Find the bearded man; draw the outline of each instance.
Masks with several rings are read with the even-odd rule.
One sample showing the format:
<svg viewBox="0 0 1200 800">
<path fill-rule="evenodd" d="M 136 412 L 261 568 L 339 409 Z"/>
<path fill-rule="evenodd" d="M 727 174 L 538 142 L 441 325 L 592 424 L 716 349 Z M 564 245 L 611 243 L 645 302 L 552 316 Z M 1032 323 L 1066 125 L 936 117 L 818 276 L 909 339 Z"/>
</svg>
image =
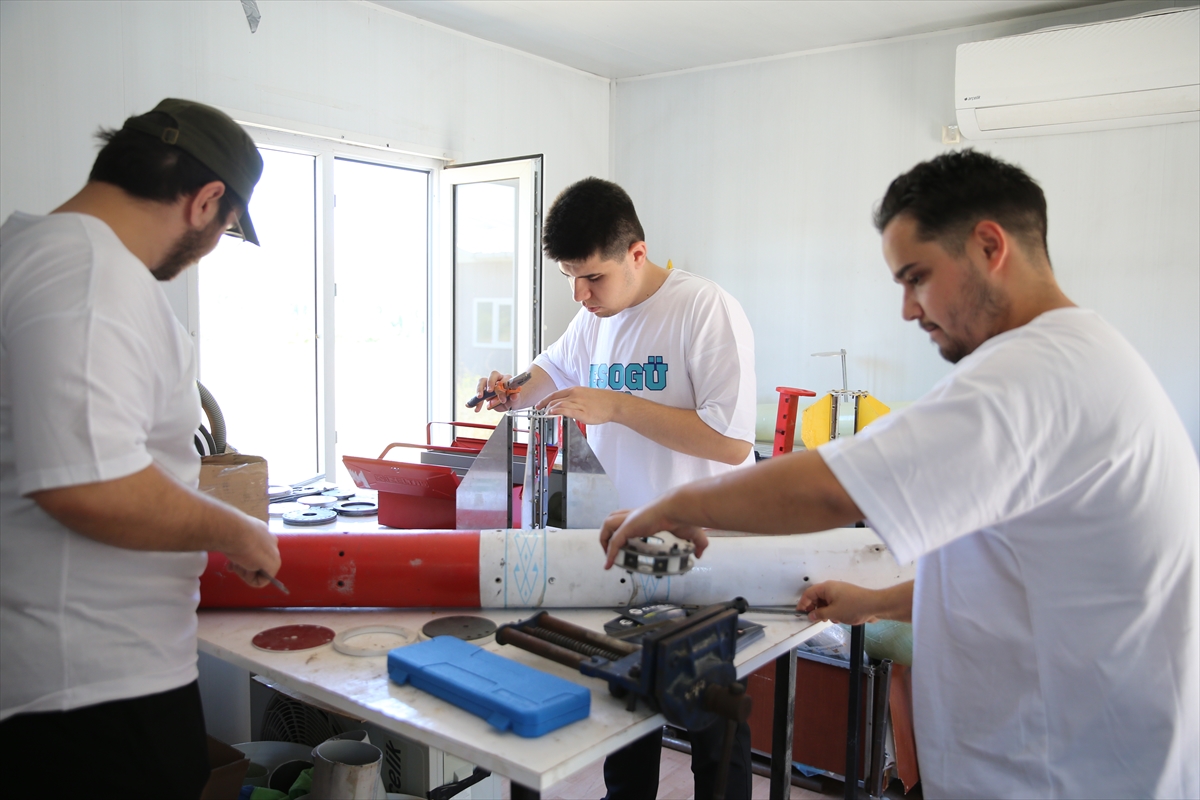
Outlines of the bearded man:
<svg viewBox="0 0 1200 800">
<path fill-rule="evenodd" d="M 875 214 L 885 260 L 903 291 L 902 316 L 919 324 L 955 368 L 914 405 L 888 415 L 853 437 L 677 489 L 638 510 L 611 515 L 600 532 L 609 567 L 626 539 L 668 529 L 705 547 L 704 527 L 763 533 L 806 533 L 868 520 L 901 565 L 917 559 L 916 581 L 877 591 L 831 581 L 807 589 L 798 607 L 816 617 L 855 624 L 883 618 L 914 622 L 913 715 L 925 797 L 1200 797 L 1200 679 L 1198 613 L 1200 602 L 1200 470 L 1184 425 L 1152 371 L 1129 343 L 1095 312 L 1076 307 L 1058 287 L 1048 256 L 1046 199 L 1025 171 L 981 153 L 963 150 L 921 164 L 894 180 Z"/>
<path fill-rule="evenodd" d="M 196 491 L 201 461 L 192 441 L 201 416 L 192 339 L 175 317 L 160 285 L 213 250 L 226 232 L 258 244 L 247 206 L 263 165 L 252 139 L 226 114 L 199 103 L 170 99 L 98 137 L 104 142 L 83 190 L 46 216 L 15 212 L 0 229 L 0 663 L 0 739 L 7 792 L 13 796 L 45 794 L 66 755 L 89 795 L 132 797 L 199 797 L 209 774 L 205 730 L 197 683 L 196 610 L 207 549 L 225 553 L 238 573 L 251 585 L 264 586 L 281 565 L 276 542 L 264 523 Z"/>
</svg>

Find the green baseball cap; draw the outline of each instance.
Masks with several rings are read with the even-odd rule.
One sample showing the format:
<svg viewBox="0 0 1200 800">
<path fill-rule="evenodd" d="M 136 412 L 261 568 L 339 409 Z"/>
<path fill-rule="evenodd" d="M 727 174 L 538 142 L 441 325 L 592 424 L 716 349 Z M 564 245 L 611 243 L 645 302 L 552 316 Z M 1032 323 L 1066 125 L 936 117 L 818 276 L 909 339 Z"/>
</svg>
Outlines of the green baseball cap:
<svg viewBox="0 0 1200 800">
<path fill-rule="evenodd" d="M 216 108 L 192 101 L 169 98 L 163 100 L 149 113 L 128 118 L 122 127 L 149 134 L 188 153 L 210 169 L 248 206 L 254 188 L 262 174 L 263 161 L 253 140 L 233 119 Z M 231 232 L 256 245 L 259 244 L 247 207 Z"/>
</svg>

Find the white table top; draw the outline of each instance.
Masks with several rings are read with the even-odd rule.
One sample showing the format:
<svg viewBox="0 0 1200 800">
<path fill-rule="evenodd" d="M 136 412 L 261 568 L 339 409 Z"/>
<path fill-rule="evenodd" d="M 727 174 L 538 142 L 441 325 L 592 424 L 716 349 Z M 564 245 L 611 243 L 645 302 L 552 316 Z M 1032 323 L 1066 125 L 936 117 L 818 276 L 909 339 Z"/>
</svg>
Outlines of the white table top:
<svg viewBox="0 0 1200 800">
<path fill-rule="evenodd" d="M 497 645 L 490 636 L 484 648 L 589 688 L 592 693 L 591 716 L 534 739 L 496 730 L 484 720 L 410 685 L 398 686 L 388 679 L 385 655 L 366 657 L 345 656 L 328 645 L 315 649 L 289 653 L 261 651 L 250 642 L 263 629 L 298 623 L 323 625 L 337 632 L 364 625 L 387 624 L 419 631 L 430 619 L 461 614 L 485 616 L 498 625 L 530 617 L 531 610 L 414 610 L 259 609 L 253 610 L 203 610 L 199 612 L 199 649 L 358 718 L 367 720 L 401 735 L 452 754 L 539 792 L 662 725 L 665 720 L 640 704 L 635 712 L 627 711 L 623 702 L 611 696 L 605 682 L 514 647 Z M 765 626 L 765 636 L 747 645 L 735 660 L 742 678 L 827 627 L 829 623 L 812 623 L 802 616 L 748 613 L 744 616 Z M 551 614 L 597 631 L 616 614 L 610 609 L 549 609 Z"/>
</svg>

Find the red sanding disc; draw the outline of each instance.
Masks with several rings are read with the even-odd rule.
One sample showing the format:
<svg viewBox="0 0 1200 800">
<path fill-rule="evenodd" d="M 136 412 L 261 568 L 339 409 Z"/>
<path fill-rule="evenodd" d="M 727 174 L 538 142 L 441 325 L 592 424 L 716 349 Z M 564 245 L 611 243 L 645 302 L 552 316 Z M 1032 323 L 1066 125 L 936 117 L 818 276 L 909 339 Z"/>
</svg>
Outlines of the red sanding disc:
<svg viewBox="0 0 1200 800">
<path fill-rule="evenodd" d="M 295 624 L 272 628 L 262 631 L 253 638 L 252 644 L 259 649 L 270 651 L 297 651 L 315 648 L 329 643 L 335 638 L 335 632 L 327 627 L 308 624 Z"/>
</svg>

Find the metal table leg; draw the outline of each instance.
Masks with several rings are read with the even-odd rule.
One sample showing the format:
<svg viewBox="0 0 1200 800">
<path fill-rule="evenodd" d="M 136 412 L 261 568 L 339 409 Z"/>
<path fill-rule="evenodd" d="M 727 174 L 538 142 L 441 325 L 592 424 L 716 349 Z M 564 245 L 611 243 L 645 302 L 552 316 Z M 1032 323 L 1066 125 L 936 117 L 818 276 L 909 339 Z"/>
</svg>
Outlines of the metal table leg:
<svg viewBox="0 0 1200 800">
<path fill-rule="evenodd" d="M 862 710 L 862 669 L 864 654 L 864 638 L 865 630 L 863 624 L 851 627 L 851 651 L 850 656 L 848 717 L 846 747 L 845 790 L 844 796 L 846 800 L 854 800 L 857 796 L 859 765 L 858 755 Z"/>
<path fill-rule="evenodd" d="M 796 654 L 794 648 L 775 660 L 775 687 L 771 757 L 770 800 L 786 800 L 790 795 L 793 754 L 793 731 L 795 700 L 796 666 Z"/>
<path fill-rule="evenodd" d="M 882 797 L 883 787 L 886 734 L 888 725 L 891 671 L 892 663 L 889 659 L 883 659 L 876 669 L 874 685 L 873 720 L 870 747 L 870 764 L 869 781 L 866 787 L 867 794 L 871 797 Z"/>
</svg>

